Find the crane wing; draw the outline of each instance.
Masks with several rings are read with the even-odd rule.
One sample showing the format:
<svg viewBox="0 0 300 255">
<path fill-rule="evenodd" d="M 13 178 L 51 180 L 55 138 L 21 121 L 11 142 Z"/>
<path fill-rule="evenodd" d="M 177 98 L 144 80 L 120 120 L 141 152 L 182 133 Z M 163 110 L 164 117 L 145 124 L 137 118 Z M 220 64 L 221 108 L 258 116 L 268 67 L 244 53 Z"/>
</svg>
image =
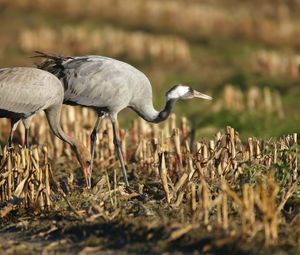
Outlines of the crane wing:
<svg viewBox="0 0 300 255">
<path fill-rule="evenodd" d="M 29 116 L 36 112 L 46 108 L 55 101 L 60 99 L 55 97 L 59 96 L 60 88 L 62 94 L 62 86 L 56 78 L 48 73 L 34 68 L 23 68 L 12 68 L 0 69 L 0 109 L 12 112 L 19 113 L 24 117 Z"/>
</svg>

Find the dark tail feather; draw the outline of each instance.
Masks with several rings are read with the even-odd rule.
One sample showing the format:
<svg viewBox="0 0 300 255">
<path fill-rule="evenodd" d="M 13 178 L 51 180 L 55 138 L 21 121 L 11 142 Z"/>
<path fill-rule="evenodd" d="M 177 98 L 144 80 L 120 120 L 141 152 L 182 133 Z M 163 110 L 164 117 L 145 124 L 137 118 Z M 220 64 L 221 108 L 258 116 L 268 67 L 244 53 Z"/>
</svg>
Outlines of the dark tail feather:
<svg viewBox="0 0 300 255">
<path fill-rule="evenodd" d="M 37 51 L 35 51 L 36 55 L 32 56 L 32 58 L 44 58 L 45 60 L 38 64 L 36 64 L 37 68 L 48 71 L 49 72 L 59 77 L 64 68 L 62 62 L 69 59 L 72 59 L 72 57 L 66 57 L 59 55 L 53 55 L 47 54 L 43 52 Z"/>
<path fill-rule="evenodd" d="M 73 57 L 60 55 L 56 55 L 52 54 L 54 55 L 49 54 L 39 51 L 33 51 L 37 54 L 31 57 L 34 58 L 42 58 L 51 59 L 57 61 L 63 61 L 69 59 L 73 59 Z"/>
</svg>

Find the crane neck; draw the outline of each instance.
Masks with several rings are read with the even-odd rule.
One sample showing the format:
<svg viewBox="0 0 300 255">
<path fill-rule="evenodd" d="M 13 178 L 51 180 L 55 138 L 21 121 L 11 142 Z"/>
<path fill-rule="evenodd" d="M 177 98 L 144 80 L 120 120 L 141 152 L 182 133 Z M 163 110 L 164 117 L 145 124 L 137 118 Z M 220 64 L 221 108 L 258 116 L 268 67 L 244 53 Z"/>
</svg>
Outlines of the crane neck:
<svg viewBox="0 0 300 255">
<path fill-rule="evenodd" d="M 153 119 L 149 121 L 151 122 L 156 123 L 159 123 L 167 119 L 172 111 L 173 108 L 177 100 L 175 99 L 168 99 L 165 104 L 164 108 L 159 112 L 158 111 L 158 115 Z"/>
<path fill-rule="evenodd" d="M 155 123 L 159 123 L 167 119 L 171 112 L 174 106 L 177 99 L 167 99 L 167 100 L 164 107 L 161 111 L 156 111 L 153 106 L 152 101 L 147 102 L 147 99 L 144 103 L 144 104 L 139 107 L 131 107 L 133 110 L 137 112 L 139 116 L 140 116 L 145 120 L 149 122 Z"/>
<path fill-rule="evenodd" d="M 82 155 L 82 153 L 80 153 L 78 145 L 78 141 L 77 141 L 66 134 L 62 129 L 60 123 L 61 110 L 61 106 L 58 105 L 50 108 L 45 111 L 48 122 L 51 129 L 55 136 L 56 136 L 63 141 L 69 144 L 75 153 L 78 160 L 81 166 L 84 167 L 84 161 Z"/>
</svg>

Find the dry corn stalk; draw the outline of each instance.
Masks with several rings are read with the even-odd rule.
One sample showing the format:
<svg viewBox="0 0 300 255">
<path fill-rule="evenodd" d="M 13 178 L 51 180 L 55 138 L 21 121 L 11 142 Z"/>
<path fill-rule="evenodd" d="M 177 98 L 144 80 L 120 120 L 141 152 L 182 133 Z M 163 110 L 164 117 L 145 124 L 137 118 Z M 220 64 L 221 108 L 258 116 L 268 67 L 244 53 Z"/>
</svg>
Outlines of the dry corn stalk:
<svg viewBox="0 0 300 255">
<path fill-rule="evenodd" d="M 259 209 L 262 214 L 263 221 L 265 234 L 265 241 L 267 245 L 271 244 L 277 241 L 278 235 L 278 216 L 276 208 L 276 196 L 279 190 L 278 186 L 273 179 L 272 174 L 270 174 L 267 180 L 260 180 L 256 188 L 255 193 L 255 202 Z"/>
<path fill-rule="evenodd" d="M 49 167 L 47 150 L 44 148 L 44 164 L 41 165 L 39 158 L 40 151 L 36 146 L 31 149 L 25 149 L 21 148 L 8 150 L 4 147 L 3 156 L 1 159 L 0 178 L 0 183 L 1 201 L 7 201 L 10 203 L 24 207 L 37 207 L 41 209 L 52 207 L 52 191 L 50 187 Z"/>
<path fill-rule="evenodd" d="M 163 152 L 160 156 L 160 176 L 165 193 L 168 204 L 170 204 L 172 198 L 170 193 L 168 181 L 168 175 L 166 166 L 165 161 L 165 157 Z"/>
<path fill-rule="evenodd" d="M 183 121 L 179 130 L 173 118 L 172 122 L 166 122 L 163 127 L 151 125 L 142 121 L 134 121 L 132 127 L 121 134 L 122 150 L 127 153 L 127 160 L 129 164 L 134 161 L 134 171 L 143 171 L 143 175 L 152 175 L 156 182 L 160 181 L 169 207 L 184 210 L 190 210 L 191 220 L 196 223 L 205 224 L 209 230 L 216 225 L 230 231 L 237 224 L 230 224 L 237 219 L 242 235 L 247 238 L 252 238 L 258 231 L 265 230 L 266 244 L 273 244 L 278 238 L 278 227 L 280 223 L 281 209 L 296 188 L 290 189 L 283 194 L 279 203 L 278 184 L 274 182 L 273 177 L 255 184 L 242 182 L 249 179 L 247 174 L 255 172 L 257 165 L 268 171 L 282 161 L 290 168 L 291 179 L 290 184 L 296 186 L 299 166 L 298 159 L 297 138 L 295 134 L 283 137 L 277 141 L 259 140 L 252 136 L 245 145 L 240 141 L 238 133 L 230 126 L 223 132 L 218 132 L 214 140 L 197 142 L 195 151 L 190 149 L 187 133 L 190 129 L 189 124 Z M 73 157 L 68 147 L 61 143 L 55 143 L 43 116 L 37 116 L 38 123 L 48 135 L 40 140 L 49 144 L 42 157 L 38 146 L 28 150 L 16 147 L 14 151 L 9 151 L 5 148 L 0 148 L 0 201 L 9 201 L 14 195 L 23 199 L 21 206 L 26 207 L 48 207 L 52 205 L 50 184 L 51 176 L 51 167 L 48 161 L 48 154 L 55 158 L 67 155 Z M 96 143 L 96 153 L 95 164 L 104 169 L 108 169 L 115 160 L 110 121 L 105 118 L 101 123 L 98 139 Z M 90 111 L 82 112 L 81 108 L 75 108 L 70 115 L 65 107 L 65 116 L 62 120 L 64 129 L 87 144 L 89 139 L 87 135 L 93 125 L 90 120 L 81 119 L 80 125 L 67 124 L 82 115 L 89 116 Z M 109 181 L 101 184 L 101 199 L 116 209 L 120 204 L 119 199 L 123 197 L 131 198 L 138 195 L 128 195 L 122 188 L 117 186 L 117 176 L 114 168 L 114 186 L 110 186 Z M 34 130 L 38 142 L 40 134 Z M 7 210 L 0 213 L 5 214 L 11 209 Z M 232 213 L 237 215 L 235 220 Z M 1 129 L 0 134 L 6 129 Z"/>
</svg>

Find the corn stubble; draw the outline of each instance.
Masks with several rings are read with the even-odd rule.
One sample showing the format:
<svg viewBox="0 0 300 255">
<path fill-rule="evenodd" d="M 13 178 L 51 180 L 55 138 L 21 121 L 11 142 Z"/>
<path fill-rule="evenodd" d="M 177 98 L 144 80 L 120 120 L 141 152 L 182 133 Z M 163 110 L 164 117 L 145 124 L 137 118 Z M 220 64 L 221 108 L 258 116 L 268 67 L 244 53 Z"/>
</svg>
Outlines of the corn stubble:
<svg viewBox="0 0 300 255">
<path fill-rule="evenodd" d="M 102 169 L 102 176 L 91 191 L 82 198 L 91 202 L 88 211 L 72 208 L 73 212 L 91 222 L 101 217 L 108 221 L 118 216 L 122 210 L 126 212 L 123 202 L 136 198 L 147 192 L 144 186 L 156 185 L 158 196 L 150 192 L 147 195 L 155 199 L 171 213 L 176 212 L 181 215 L 178 226 L 169 236 L 168 241 L 173 241 L 199 227 L 204 227 L 206 231 L 221 230 L 229 235 L 241 236 L 246 240 L 251 240 L 259 233 L 264 233 L 266 245 L 276 244 L 279 239 L 279 227 L 286 221 L 282 210 L 289 198 L 299 191 L 299 174 L 297 134 L 288 135 L 277 140 L 261 140 L 251 136 L 244 144 L 237 133 L 231 126 L 217 133 L 213 139 L 196 141 L 190 138 L 193 131 L 184 117 L 177 126 L 176 116 L 172 115 L 163 126 L 151 125 L 139 119 L 134 121 L 128 130 L 121 130 L 119 134 L 125 161 L 132 176 L 131 181 L 134 191 L 128 192 L 121 183 L 122 177 L 119 170 L 119 163 L 115 156 L 112 133 L 112 127 L 109 120 L 105 118 L 101 123 L 99 134 L 96 143 L 95 163 L 96 169 Z M 20 207 L 37 209 L 54 208 L 53 195 L 57 191 L 51 168 L 47 158 L 58 158 L 64 156 L 70 159 L 74 157 L 69 148 L 52 136 L 44 119 L 38 115 L 39 128 L 32 126 L 33 140 L 39 142 L 40 146 L 33 146 L 30 150 L 19 147 L 9 150 L 5 147 L 1 149 L 0 180 L 0 199 L 11 206 L 1 210 L 1 217 L 7 215 L 10 210 Z M 65 108 L 62 117 L 62 125 L 67 133 L 80 139 L 85 145 L 89 147 L 89 131 L 93 127 L 94 114 L 87 109 L 73 108 Z M 144 209 L 149 216 L 154 214 L 145 204 Z M 69 187 L 74 178 L 68 177 Z M 6 124 L 1 122 L 3 128 Z M 81 127 L 76 123 L 82 123 Z M 21 127 L 19 132 L 23 133 Z"/>
<path fill-rule="evenodd" d="M 26 208 L 38 208 L 42 210 L 46 208 L 51 208 L 52 204 L 51 194 L 52 192 L 50 185 L 51 179 L 53 176 L 51 168 L 48 162 L 48 155 L 46 146 L 39 151 L 38 147 L 34 147 L 30 150 L 25 148 L 19 147 L 12 149 L 8 149 L 5 147 L 1 149 L 0 158 L 0 202 L 9 202 L 9 210 L 19 206 Z M 6 209 L 0 211 L 0 216 L 4 216 L 10 211 Z M 44 157 L 40 163 L 40 156 Z"/>
</svg>

